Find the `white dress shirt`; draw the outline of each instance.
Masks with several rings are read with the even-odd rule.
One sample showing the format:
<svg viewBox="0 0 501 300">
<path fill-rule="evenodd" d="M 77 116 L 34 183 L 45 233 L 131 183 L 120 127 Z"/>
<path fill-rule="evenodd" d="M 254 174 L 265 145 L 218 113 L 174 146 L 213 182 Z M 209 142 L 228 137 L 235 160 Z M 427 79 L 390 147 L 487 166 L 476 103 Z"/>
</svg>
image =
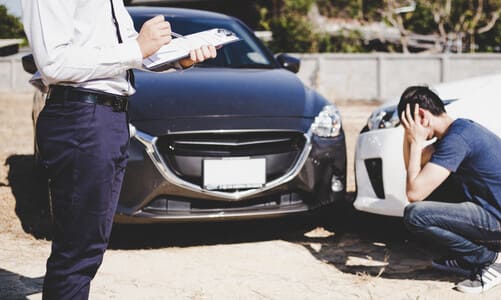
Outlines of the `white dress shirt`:
<svg viewBox="0 0 501 300">
<path fill-rule="evenodd" d="M 109 0 L 22 0 L 24 29 L 31 47 L 39 73 L 34 76 L 34 80 L 41 79 L 44 86 L 59 84 L 97 90 L 120 95 L 132 95 L 135 91 L 127 79 L 126 70 L 133 68 L 142 68 L 142 54 L 136 40 L 137 34 L 134 28 L 132 19 L 125 8 L 122 0 L 112 0 L 123 43 L 119 44 L 115 26 L 112 17 L 111 5 Z"/>
</svg>

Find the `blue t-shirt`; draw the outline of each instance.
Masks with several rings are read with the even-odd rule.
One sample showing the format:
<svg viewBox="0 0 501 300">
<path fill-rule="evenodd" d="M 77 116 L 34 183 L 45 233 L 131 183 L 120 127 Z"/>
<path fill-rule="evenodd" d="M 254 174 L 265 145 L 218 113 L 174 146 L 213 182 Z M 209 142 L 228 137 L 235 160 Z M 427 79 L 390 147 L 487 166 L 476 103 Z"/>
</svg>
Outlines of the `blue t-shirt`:
<svg viewBox="0 0 501 300">
<path fill-rule="evenodd" d="M 470 200 L 479 204 L 485 209 L 501 220 L 501 139 L 492 132 L 471 120 L 463 119 L 457 119 L 451 125 L 442 139 L 435 143 L 435 151 L 432 156 L 430 162 L 441 166 L 455 173 L 461 182 L 466 196 Z"/>
</svg>

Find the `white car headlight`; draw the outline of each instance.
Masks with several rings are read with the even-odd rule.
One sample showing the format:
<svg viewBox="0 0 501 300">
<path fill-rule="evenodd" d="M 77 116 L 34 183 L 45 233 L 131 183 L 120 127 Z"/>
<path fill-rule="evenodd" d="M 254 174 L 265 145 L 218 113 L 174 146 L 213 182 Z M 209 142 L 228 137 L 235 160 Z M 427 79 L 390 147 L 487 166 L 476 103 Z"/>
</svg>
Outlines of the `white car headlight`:
<svg viewBox="0 0 501 300">
<path fill-rule="evenodd" d="M 129 132 L 130 138 L 131 138 L 135 137 L 137 131 L 135 126 L 130 123 L 129 124 Z"/>
<path fill-rule="evenodd" d="M 332 105 L 326 105 L 323 109 L 315 118 L 314 122 L 311 126 L 312 133 L 318 136 L 323 137 L 335 137 L 339 135 L 341 130 L 341 117 L 339 111 L 336 106 Z"/>
<path fill-rule="evenodd" d="M 370 130 L 393 128 L 397 127 L 400 123 L 397 111 L 396 106 L 384 107 L 386 108 L 379 109 L 372 113 L 368 120 L 367 125 Z"/>
</svg>

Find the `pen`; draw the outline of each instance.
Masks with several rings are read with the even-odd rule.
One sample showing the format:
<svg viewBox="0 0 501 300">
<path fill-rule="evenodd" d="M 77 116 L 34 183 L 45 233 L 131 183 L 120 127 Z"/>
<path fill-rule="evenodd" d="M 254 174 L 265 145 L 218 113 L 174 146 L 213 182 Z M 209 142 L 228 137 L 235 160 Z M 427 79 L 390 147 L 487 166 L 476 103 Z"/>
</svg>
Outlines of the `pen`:
<svg viewBox="0 0 501 300">
<path fill-rule="evenodd" d="M 184 36 L 175 32 L 171 31 L 171 36 L 178 38 L 186 38 Z"/>
</svg>

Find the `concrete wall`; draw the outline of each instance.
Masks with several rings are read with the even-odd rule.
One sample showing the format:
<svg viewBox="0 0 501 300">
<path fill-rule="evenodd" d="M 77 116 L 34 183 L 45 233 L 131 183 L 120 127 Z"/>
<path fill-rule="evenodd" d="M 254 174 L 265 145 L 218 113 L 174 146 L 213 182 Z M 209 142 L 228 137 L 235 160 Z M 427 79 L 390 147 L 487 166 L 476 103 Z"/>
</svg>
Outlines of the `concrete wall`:
<svg viewBox="0 0 501 300">
<path fill-rule="evenodd" d="M 414 84 L 433 84 L 501 72 L 501 55 L 497 54 L 429 55 L 375 54 L 298 54 L 302 61 L 302 65 L 298 75 L 307 85 L 315 88 L 330 100 L 387 100 L 392 97 L 398 96 L 407 86 Z"/>
<path fill-rule="evenodd" d="M 34 90 L 28 82 L 32 75 L 27 73 L 22 68 L 21 55 L 15 55 L 7 57 L 0 57 L 0 92 L 10 91 L 19 92 L 28 92 Z"/>
<path fill-rule="evenodd" d="M 397 96 L 408 86 L 412 84 L 432 84 L 501 72 L 501 55 L 495 54 L 432 55 L 376 54 L 296 54 L 302 61 L 299 77 L 308 85 L 315 88 L 330 100 L 384 100 Z M 22 54 L 0 59 L 0 91 L 28 91 L 33 90 L 28 83 L 30 76 L 22 69 L 21 58 Z"/>
</svg>

